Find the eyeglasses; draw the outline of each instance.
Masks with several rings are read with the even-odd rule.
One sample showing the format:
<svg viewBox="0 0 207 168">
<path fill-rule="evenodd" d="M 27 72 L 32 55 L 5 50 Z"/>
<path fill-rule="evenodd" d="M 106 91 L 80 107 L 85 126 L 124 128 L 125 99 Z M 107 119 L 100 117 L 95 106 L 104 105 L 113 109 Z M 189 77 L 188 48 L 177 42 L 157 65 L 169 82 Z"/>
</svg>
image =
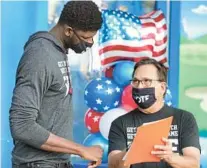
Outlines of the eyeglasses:
<svg viewBox="0 0 207 168">
<path fill-rule="evenodd" d="M 73 30 L 74 34 L 77 36 L 80 41 L 82 41 L 87 42 L 85 38 L 81 38 L 78 34 L 74 28 Z M 93 37 L 92 39 L 92 43 L 94 43 Z"/>
<path fill-rule="evenodd" d="M 161 80 L 155 79 L 146 79 L 148 78 L 140 80 L 135 78 L 131 80 L 130 80 L 132 87 L 136 87 L 135 88 L 139 87 L 140 82 L 144 87 L 150 87 L 153 81 L 157 81 L 161 82 Z"/>
<path fill-rule="evenodd" d="M 82 41 L 81 37 L 77 34 L 76 30 L 73 29 L 74 34 L 78 37 L 78 39 Z"/>
</svg>

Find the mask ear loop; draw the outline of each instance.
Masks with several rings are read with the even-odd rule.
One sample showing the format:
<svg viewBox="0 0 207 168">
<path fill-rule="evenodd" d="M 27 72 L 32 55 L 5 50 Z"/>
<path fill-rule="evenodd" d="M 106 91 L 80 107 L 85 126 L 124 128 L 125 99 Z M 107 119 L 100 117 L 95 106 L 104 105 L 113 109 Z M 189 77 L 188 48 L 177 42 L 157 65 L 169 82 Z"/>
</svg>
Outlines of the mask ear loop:
<svg viewBox="0 0 207 168">
<path fill-rule="evenodd" d="M 85 49 L 85 52 L 87 48 L 90 48 L 84 44 L 89 42 L 86 41 L 85 41 L 82 39 L 80 37 L 73 28 L 74 35 L 75 34 L 81 43 L 81 46 L 82 44 Z M 92 42 L 94 45 L 94 41 L 92 37 Z M 90 44 L 91 43 L 89 43 L 89 44 Z"/>
<path fill-rule="evenodd" d="M 78 35 L 74 29 L 73 30 L 74 34 L 76 35 L 80 42 L 85 41 L 81 39 L 79 35 Z M 84 43 L 84 47 L 87 47 L 85 45 Z"/>
</svg>

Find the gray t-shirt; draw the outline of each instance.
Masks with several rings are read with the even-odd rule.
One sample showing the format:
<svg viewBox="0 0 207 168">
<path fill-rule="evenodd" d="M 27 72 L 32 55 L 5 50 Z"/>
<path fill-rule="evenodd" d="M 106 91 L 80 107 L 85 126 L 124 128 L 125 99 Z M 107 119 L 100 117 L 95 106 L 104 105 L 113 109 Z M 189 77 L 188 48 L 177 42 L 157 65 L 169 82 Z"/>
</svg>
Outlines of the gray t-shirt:
<svg viewBox="0 0 207 168">
<path fill-rule="evenodd" d="M 68 71 L 67 52 L 62 46 L 61 44 L 54 36 L 47 32 L 38 32 L 31 36 L 25 46 L 23 55 L 18 66 L 16 77 L 16 82 L 13 94 L 12 102 L 10 110 L 10 123 L 11 133 L 14 140 L 14 148 L 12 154 L 12 159 L 13 163 L 17 164 L 41 160 L 50 160 L 61 161 L 69 159 L 69 155 L 60 153 L 50 152 L 44 151 L 40 149 L 40 146 L 45 143 L 49 136 L 50 132 L 58 136 L 71 140 L 72 138 L 72 125 L 73 121 L 72 116 L 72 97 L 69 93 L 70 86 L 69 81 L 70 76 Z"/>
</svg>

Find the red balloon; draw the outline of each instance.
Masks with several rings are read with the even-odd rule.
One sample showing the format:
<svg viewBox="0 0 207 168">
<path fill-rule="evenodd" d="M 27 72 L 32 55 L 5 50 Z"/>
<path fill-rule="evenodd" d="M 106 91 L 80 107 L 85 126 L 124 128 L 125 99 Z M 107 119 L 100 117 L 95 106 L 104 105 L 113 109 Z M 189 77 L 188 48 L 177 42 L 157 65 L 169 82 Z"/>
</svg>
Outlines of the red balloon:
<svg viewBox="0 0 207 168">
<path fill-rule="evenodd" d="M 113 78 L 113 72 L 114 66 L 110 67 L 109 67 L 105 69 L 105 76 L 109 78 Z"/>
<path fill-rule="evenodd" d="M 85 125 L 89 131 L 91 133 L 95 133 L 99 132 L 99 123 L 101 118 L 104 113 L 98 112 L 95 111 L 89 108 L 85 114 L 85 115 L 84 119 Z"/>
<path fill-rule="evenodd" d="M 129 85 L 125 87 L 122 93 L 122 97 L 121 101 L 122 103 L 122 107 L 129 112 L 133 110 L 139 106 L 134 102 L 134 101 L 132 97 L 132 87 L 133 86 Z"/>
</svg>

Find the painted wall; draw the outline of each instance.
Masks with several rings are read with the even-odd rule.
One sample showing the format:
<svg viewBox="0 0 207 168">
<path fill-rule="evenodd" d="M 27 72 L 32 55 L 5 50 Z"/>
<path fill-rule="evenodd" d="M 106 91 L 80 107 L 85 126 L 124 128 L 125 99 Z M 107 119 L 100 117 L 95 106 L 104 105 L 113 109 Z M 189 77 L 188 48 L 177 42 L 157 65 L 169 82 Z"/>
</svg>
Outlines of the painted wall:
<svg viewBox="0 0 207 168">
<path fill-rule="evenodd" d="M 184 0 L 181 4 L 181 24 L 180 47 L 180 66 L 179 89 L 179 107 L 193 113 L 197 121 L 200 133 L 200 137 L 202 150 L 202 156 L 201 161 L 203 168 L 207 166 L 207 121 L 206 123 L 207 115 L 207 80 L 206 76 L 207 72 L 207 19 L 207 1 L 189 2 L 185 2 Z"/>
</svg>

